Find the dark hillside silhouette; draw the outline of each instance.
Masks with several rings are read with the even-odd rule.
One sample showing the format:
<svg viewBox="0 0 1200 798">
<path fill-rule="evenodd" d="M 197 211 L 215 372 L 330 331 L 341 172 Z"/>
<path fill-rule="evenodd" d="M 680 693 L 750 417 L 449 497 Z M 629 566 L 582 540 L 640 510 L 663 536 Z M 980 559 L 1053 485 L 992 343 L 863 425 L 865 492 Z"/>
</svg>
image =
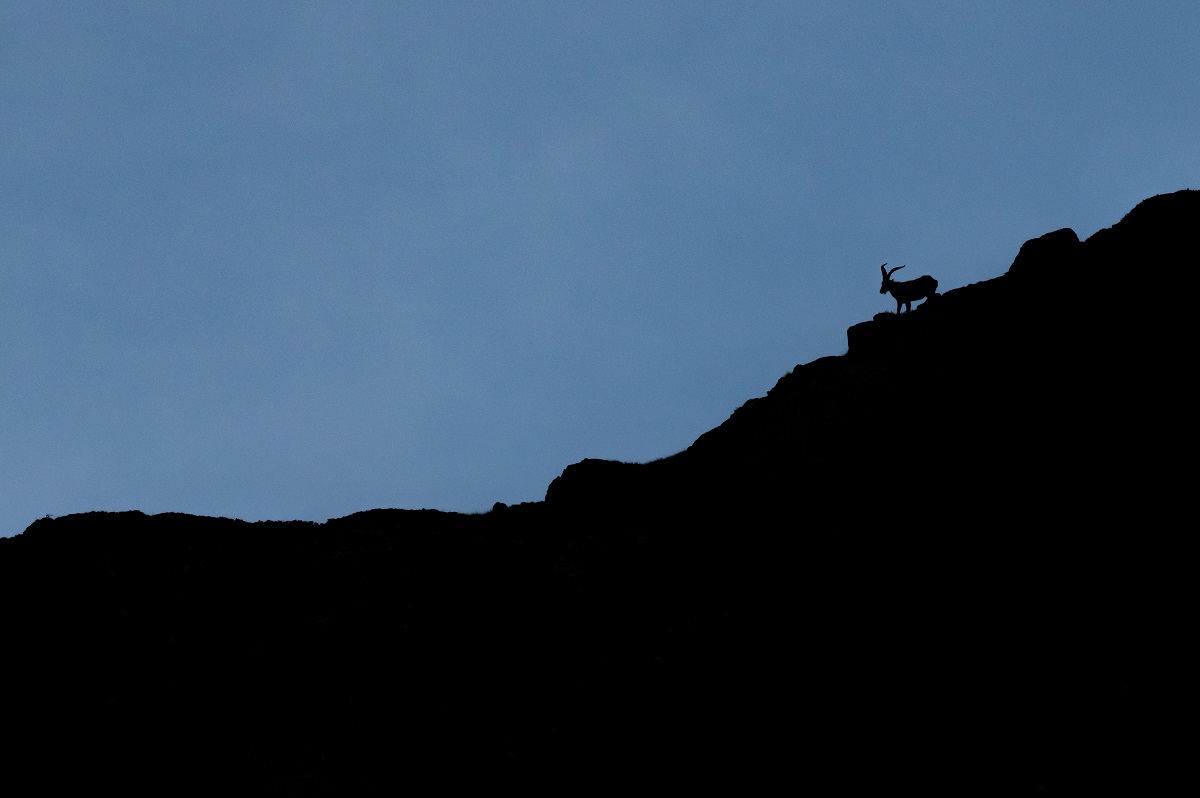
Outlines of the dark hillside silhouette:
<svg viewBox="0 0 1200 798">
<path fill-rule="evenodd" d="M 933 295 L 906 313 L 883 313 L 848 329 L 848 351 L 796 367 L 682 452 L 643 465 L 589 459 L 569 466 L 548 487 L 545 500 L 469 515 L 420 510 L 371 510 L 324 523 L 236 521 L 174 514 L 92 513 L 38 521 L 18 537 L 0 540 L 5 738 L 0 760 L 11 783 L 28 776 L 44 788 L 110 785 L 124 791 L 310 795 L 393 793 L 430 784 L 573 792 L 604 784 L 764 792 L 768 783 L 814 794 L 1155 794 L 1185 792 L 1193 778 L 1183 690 L 1190 685 L 1191 596 L 1182 464 L 1192 425 L 1183 407 L 1191 344 L 1179 281 L 1196 259 L 1200 191 L 1147 198 L 1116 224 L 1082 241 L 1068 228 L 1026 242 L 1000 277 Z"/>
</svg>

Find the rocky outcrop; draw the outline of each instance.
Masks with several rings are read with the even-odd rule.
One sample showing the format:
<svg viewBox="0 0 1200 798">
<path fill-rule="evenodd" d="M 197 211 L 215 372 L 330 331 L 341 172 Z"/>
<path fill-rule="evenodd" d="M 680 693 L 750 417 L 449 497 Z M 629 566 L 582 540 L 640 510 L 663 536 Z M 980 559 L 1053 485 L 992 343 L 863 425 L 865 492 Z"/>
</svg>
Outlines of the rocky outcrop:
<svg viewBox="0 0 1200 798">
<path fill-rule="evenodd" d="M 1025 278 L 1040 280 L 1052 276 L 1053 271 L 1071 271 L 1071 267 L 1080 247 L 1080 242 L 1076 233 L 1071 228 L 1064 228 L 1027 241 L 1023 244 L 1006 274 L 1018 279 Z"/>
</svg>

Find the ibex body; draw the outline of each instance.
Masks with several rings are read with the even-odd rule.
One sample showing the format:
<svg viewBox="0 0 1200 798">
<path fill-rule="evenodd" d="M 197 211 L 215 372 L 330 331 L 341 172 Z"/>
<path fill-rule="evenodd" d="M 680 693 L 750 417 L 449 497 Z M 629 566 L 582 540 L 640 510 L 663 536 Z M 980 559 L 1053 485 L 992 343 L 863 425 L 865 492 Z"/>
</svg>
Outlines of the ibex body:
<svg viewBox="0 0 1200 798">
<path fill-rule="evenodd" d="M 927 299 L 936 294 L 938 283 L 936 279 L 929 275 L 925 275 L 910 281 L 895 281 L 891 279 L 891 274 L 905 266 L 895 267 L 890 271 L 886 269 L 887 264 L 883 263 L 881 270 L 883 279 L 880 291 L 883 294 L 890 292 L 897 302 L 897 314 L 901 313 L 901 304 L 905 307 L 905 312 L 911 312 L 911 303 L 918 300 Z"/>
</svg>

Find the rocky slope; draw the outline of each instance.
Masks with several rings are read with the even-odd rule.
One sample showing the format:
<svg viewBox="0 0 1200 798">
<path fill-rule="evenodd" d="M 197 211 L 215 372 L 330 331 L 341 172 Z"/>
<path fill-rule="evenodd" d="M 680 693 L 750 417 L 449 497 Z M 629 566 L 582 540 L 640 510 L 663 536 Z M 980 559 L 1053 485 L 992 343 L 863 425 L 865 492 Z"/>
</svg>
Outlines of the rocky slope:
<svg viewBox="0 0 1200 798">
<path fill-rule="evenodd" d="M 368 794 L 437 784 L 573 791 L 608 782 L 663 788 L 784 785 L 821 794 L 903 789 L 954 793 L 1139 792 L 1190 779 L 1181 720 L 1191 596 L 1182 464 L 1189 441 L 1182 275 L 1195 260 L 1200 191 L 1148 198 L 1115 225 L 1082 242 L 1067 229 L 1025 243 L 1005 275 L 938 295 L 904 316 L 883 314 L 848 330 L 848 352 L 797 367 L 683 452 L 646 465 L 589 460 L 568 467 L 539 501 L 472 516 L 416 510 L 373 510 L 319 524 L 101 512 L 43 520 L 0 544 L 5 736 L 0 762 L 11 780 L 27 774 L 44 787 L 98 785 L 155 793 Z"/>
</svg>

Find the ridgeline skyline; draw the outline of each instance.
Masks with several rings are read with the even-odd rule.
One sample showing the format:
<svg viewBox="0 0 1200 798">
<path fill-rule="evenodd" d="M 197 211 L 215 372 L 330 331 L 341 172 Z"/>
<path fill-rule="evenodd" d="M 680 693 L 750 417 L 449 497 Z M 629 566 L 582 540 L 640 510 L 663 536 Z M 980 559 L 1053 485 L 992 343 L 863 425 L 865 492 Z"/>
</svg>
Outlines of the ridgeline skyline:
<svg viewBox="0 0 1200 798">
<path fill-rule="evenodd" d="M 1068 226 L 1087 239 L 1144 199 L 1200 183 L 1194 132 L 1200 125 L 1200 8 L 1182 1 L 1141 8 L 1089 3 L 980 9 L 941 4 L 889 9 L 764 2 L 735 12 L 723 5 L 522 3 L 510 4 L 296 6 L 233 4 L 174 10 L 154 4 L 7 4 L 0 12 L 0 186 L 0 366 L 5 388 L 0 413 L 0 535 L 16 535 L 41 516 L 128 509 L 260 520 L 324 520 L 379 506 L 481 513 L 497 502 L 537 501 L 564 467 L 588 457 L 643 462 L 680 452 L 798 364 L 846 351 L 846 329 L 896 304 L 878 293 L 880 262 L 936 277 L 943 292 L 1003 274 L 1023 241 Z"/>
</svg>

